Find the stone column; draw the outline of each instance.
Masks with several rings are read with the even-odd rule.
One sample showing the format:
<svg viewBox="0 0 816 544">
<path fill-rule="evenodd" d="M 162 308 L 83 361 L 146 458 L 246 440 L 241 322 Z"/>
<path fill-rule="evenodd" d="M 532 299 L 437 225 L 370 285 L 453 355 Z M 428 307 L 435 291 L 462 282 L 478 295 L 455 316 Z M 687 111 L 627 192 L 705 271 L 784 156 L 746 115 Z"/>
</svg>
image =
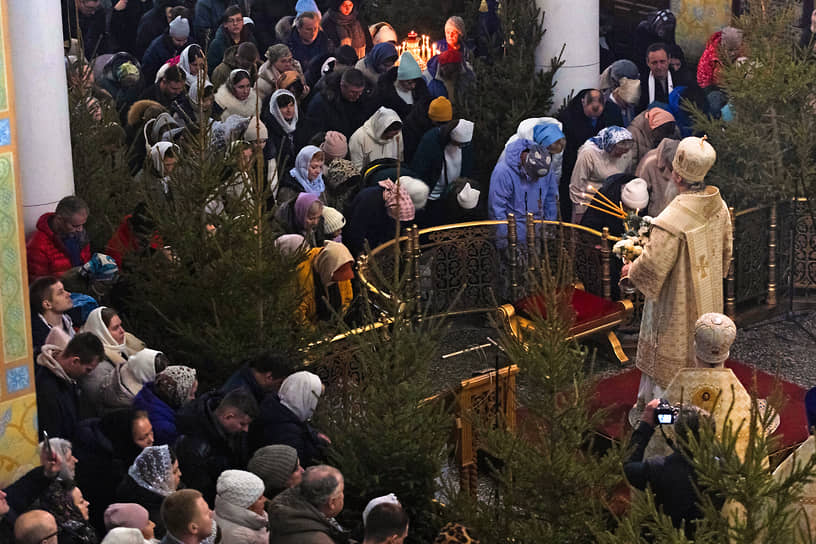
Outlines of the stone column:
<svg viewBox="0 0 816 544">
<path fill-rule="evenodd" d="M 553 111 L 558 110 L 565 99 L 584 88 L 597 87 L 599 80 L 599 0 L 536 0 L 536 4 L 544 13 L 543 21 L 546 32 L 536 51 L 536 69 L 549 70 L 551 58 L 558 56 L 562 47 L 566 44 L 563 57 L 565 64 L 556 72 L 554 94 Z"/>
<path fill-rule="evenodd" d="M 60 3 L 52 0 L 27 0 L 8 2 L 10 8 L 7 12 L 8 43 L 12 54 L 7 57 L 11 63 L 12 83 L 16 99 L 15 110 L 18 130 L 17 139 L 19 154 L 19 165 L 23 190 L 23 219 L 26 233 L 33 231 L 38 217 L 43 213 L 53 210 L 61 198 L 74 193 L 69 116 Z"/>
</svg>

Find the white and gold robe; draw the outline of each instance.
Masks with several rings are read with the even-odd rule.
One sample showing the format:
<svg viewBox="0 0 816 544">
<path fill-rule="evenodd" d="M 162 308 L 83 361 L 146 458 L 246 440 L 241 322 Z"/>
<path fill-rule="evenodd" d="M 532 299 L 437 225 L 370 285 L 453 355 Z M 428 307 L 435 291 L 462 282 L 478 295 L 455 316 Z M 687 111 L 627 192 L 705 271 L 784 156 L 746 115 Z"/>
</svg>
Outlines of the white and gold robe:
<svg viewBox="0 0 816 544">
<path fill-rule="evenodd" d="M 677 196 L 654 221 L 654 227 L 642 254 L 630 266 L 629 279 L 646 296 L 638 343 L 636 366 L 662 388 L 666 388 L 681 368 L 695 366 L 693 339 L 695 321 L 705 312 L 723 312 L 723 279 L 727 274 L 732 251 L 732 229 L 728 210 L 716 187 L 710 186 L 701 191 L 687 191 Z"/>
</svg>

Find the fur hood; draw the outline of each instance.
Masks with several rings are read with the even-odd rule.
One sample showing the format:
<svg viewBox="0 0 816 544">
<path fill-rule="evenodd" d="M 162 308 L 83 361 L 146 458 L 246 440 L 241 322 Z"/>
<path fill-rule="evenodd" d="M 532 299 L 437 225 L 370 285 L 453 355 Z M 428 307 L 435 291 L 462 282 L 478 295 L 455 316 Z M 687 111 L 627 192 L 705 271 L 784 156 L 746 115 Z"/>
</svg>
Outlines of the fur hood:
<svg viewBox="0 0 816 544">
<path fill-rule="evenodd" d="M 127 114 L 127 124 L 130 126 L 137 126 L 146 120 L 143 117 L 146 111 L 151 108 L 161 111 L 166 111 L 166 109 L 158 102 L 151 100 L 143 99 L 145 100 L 139 100 L 132 105 Z"/>
<path fill-rule="evenodd" d="M 244 117 L 251 117 L 255 115 L 256 111 L 256 92 L 252 88 L 248 97 L 245 101 L 239 101 L 230 91 L 225 84 L 219 88 L 214 97 L 216 102 L 224 111 L 221 116 L 222 122 L 231 115 L 238 115 Z"/>
</svg>

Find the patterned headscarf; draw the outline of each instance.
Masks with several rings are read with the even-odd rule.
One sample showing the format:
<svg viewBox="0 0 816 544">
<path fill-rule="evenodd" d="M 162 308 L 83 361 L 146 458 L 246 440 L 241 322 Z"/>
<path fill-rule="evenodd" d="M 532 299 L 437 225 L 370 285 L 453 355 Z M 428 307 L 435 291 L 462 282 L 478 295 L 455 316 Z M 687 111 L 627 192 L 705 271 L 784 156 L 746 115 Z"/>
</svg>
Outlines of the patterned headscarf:
<svg viewBox="0 0 816 544">
<path fill-rule="evenodd" d="M 598 135 L 589 139 L 593 144 L 607 153 L 611 152 L 615 145 L 623 141 L 634 140 L 631 132 L 624 128 L 617 126 L 611 126 L 601 130 Z"/>
<path fill-rule="evenodd" d="M 156 391 L 162 399 L 173 408 L 179 408 L 187 401 L 191 391 L 196 381 L 196 370 L 186 366 L 178 365 L 168 367 L 157 375 L 155 382 Z"/>
<path fill-rule="evenodd" d="M 168 445 L 161 446 L 149 446 L 140 453 L 128 470 L 129 476 L 140 486 L 150 491 L 163 496 L 167 496 L 176 491 L 176 487 L 172 482 L 173 463 Z"/>
<path fill-rule="evenodd" d="M 305 192 L 311 193 L 319 195 L 325 190 L 325 184 L 321 173 L 313 180 L 308 180 L 308 169 L 311 161 L 314 155 L 322 152 L 317 146 L 307 145 L 298 154 L 295 161 L 295 167 L 290 169 L 290 173 L 298 182 L 302 187 Z"/>
<path fill-rule="evenodd" d="M 545 146 L 538 145 L 533 145 L 528 149 L 528 153 L 522 166 L 525 171 L 531 178 L 536 179 L 546 176 L 549 172 L 552 160 L 552 156 Z"/>
<path fill-rule="evenodd" d="M 377 184 L 385 189 L 383 194 L 388 215 L 393 219 L 401 221 L 409 221 L 414 219 L 415 215 L 415 208 L 413 202 L 405 189 L 401 185 L 398 189 L 396 184 L 391 179 L 384 179 Z"/>
</svg>

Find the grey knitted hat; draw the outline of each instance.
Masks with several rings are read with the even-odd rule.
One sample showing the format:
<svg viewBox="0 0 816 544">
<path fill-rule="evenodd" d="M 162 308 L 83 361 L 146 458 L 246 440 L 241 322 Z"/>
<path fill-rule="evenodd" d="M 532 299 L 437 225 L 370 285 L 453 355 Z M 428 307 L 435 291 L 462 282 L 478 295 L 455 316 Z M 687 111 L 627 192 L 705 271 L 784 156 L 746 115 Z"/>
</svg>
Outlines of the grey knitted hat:
<svg viewBox="0 0 816 544">
<path fill-rule="evenodd" d="M 286 487 L 286 482 L 298 466 L 298 455 L 296 450 L 290 446 L 279 444 L 266 446 L 257 450 L 247 465 L 248 470 L 262 479 L 267 489 L 282 489 Z"/>
</svg>

